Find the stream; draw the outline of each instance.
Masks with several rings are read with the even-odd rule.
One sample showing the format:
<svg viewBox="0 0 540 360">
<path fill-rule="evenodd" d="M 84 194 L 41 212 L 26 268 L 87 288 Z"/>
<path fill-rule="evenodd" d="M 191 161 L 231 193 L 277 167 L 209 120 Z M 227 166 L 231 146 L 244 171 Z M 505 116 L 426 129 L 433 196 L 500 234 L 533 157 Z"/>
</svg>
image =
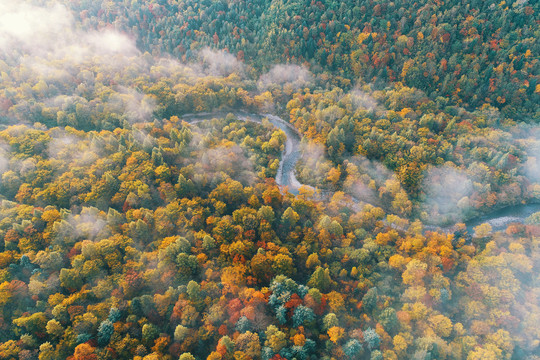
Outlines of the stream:
<svg viewBox="0 0 540 360">
<path fill-rule="evenodd" d="M 281 187 L 286 187 L 289 192 L 298 196 L 300 187 L 304 186 L 315 191 L 315 188 L 309 185 L 300 183 L 297 178 L 295 172 L 295 168 L 296 164 L 300 158 L 300 151 L 301 135 L 292 125 L 278 116 L 270 114 L 255 114 L 239 111 L 235 111 L 231 113 L 239 120 L 261 123 L 263 118 L 267 118 L 275 127 L 283 131 L 286 135 L 286 140 L 282 156 L 276 176 L 276 183 Z M 499 231 L 504 230 L 510 223 L 524 223 L 526 219 L 533 214 L 540 211 L 540 204 L 525 204 L 505 207 L 475 218 L 465 221 L 466 226 L 469 234 L 473 234 L 475 227 L 483 223 L 488 223 L 494 231 Z M 187 114 L 182 116 L 182 119 L 188 123 L 195 124 L 215 118 L 225 117 L 229 112 L 222 112 Z M 424 230 L 441 231 L 449 233 L 454 231 L 455 226 L 440 226 L 425 225 Z M 365 202 L 351 196 L 354 203 L 358 207 Z M 329 192 L 321 196 L 327 198 L 333 195 Z"/>
</svg>

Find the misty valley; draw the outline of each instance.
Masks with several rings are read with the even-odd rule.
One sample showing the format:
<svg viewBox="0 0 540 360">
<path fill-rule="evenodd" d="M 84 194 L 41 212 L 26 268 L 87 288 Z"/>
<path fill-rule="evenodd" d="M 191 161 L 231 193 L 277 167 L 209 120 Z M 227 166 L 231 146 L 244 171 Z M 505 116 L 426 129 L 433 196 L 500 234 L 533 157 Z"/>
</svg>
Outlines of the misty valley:
<svg viewBox="0 0 540 360">
<path fill-rule="evenodd" d="M 393 360 L 540 360 L 540 3 L 530 0 L 410 1 L 255 0 L 0 0 L 0 360 L 99 360 L 103 359 L 172 360 L 334 360 L 342 359 Z"/>
</svg>

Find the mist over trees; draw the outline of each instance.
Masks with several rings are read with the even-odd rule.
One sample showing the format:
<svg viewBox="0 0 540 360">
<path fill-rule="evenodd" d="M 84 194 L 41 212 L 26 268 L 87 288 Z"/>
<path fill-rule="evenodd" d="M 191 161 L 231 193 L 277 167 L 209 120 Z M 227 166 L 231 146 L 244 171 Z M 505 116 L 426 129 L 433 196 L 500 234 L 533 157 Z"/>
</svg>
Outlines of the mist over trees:
<svg viewBox="0 0 540 360">
<path fill-rule="evenodd" d="M 540 202 L 539 53 L 539 3 L 532 1 L 322 1 L 283 0 L 21 1 L 0 0 L 0 359 L 38 360 L 157 359 L 290 359 L 529 359 L 540 359 L 540 212 L 497 217 L 497 209 Z M 299 183 L 279 187 L 275 179 L 293 141 L 301 155 L 293 170 Z M 280 115 L 301 139 L 290 139 L 269 115 Z M 469 222 L 483 215 L 489 222 Z"/>
</svg>

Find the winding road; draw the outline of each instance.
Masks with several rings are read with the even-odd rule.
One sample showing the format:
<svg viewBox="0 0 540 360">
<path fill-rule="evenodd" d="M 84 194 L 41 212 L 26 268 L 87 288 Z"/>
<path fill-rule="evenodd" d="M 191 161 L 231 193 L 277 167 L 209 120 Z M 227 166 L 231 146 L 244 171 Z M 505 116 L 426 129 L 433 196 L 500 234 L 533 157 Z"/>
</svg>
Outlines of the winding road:
<svg viewBox="0 0 540 360">
<path fill-rule="evenodd" d="M 237 111 L 232 113 L 238 120 L 261 123 L 263 118 L 267 118 L 275 127 L 281 129 L 286 134 L 286 140 L 276 177 L 276 183 L 282 187 L 287 187 L 288 191 L 296 195 L 299 193 L 300 187 L 305 186 L 311 188 L 311 186 L 302 184 L 297 179 L 295 173 L 295 167 L 300 157 L 300 147 L 301 137 L 298 131 L 290 124 L 286 122 L 278 116 L 270 114 L 254 114 Z M 213 113 L 207 113 L 187 114 L 181 117 L 183 120 L 191 124 L 195 124 L 215 118 L 225 117 L 228 113 L 224 112 L 215 112 Z"/>
<path fill-rule="evenodd" d="M 291 193 L 297 195 L 302 186 L 313 190 L 317 190 L 309 185 L 300 183 L 296 177 L 295 171 L 295 167 L 300 157 L 300 151 L 301 135 L 292 125 L 278 116 L 270 114 L 255 114 L 239 111 L 235 111 L 231 113 L 239 120 L 261 123 L 263 118 L 267 118 L 275 127 L 280 129 L 285 132 L 287 139 L 282 154 L 282 156 L 276 176 L 276 183 L 280 186 L 285 188 Z M 506 207 L 502 209 L 494 211 L 488 214 L 471 219 L 465 222 L 469 233 L 472 233 L 474 227 L 484 223 L 490 224 L 495 231 L 504 230 L 510 223 L 524 223 L 526 218 L 535 213 L 540 211 L 540 204 L 527 204 Z M 208 113 L 187 114 L 182 116 L 183 120 L 189 123 L 194 124 L 217 118 L 224 117 L 231 112 L 213 112 Z M 425 226 L 424 230 L 435 230 L 447 232 L 454 232 L 455 226 L 440 227 L 434 226 Z M 360 210 L 362 206 L 365 202 L 349 195 L 354 203 L 356 210 Z M 333 194 L 329 191 L 320 197 L 330 198 Z"/>
</svg>

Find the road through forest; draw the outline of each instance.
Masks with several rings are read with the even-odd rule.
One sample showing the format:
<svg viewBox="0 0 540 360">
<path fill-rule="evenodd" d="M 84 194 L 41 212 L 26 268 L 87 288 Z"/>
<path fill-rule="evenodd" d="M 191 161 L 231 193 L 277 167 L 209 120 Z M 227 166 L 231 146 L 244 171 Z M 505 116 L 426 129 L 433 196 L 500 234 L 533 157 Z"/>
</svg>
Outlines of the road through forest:
<svg viewBox="0 0 540 360">
<path fill-rule="evenodd" d="M 239 120 L 256 122 L 261 123 L 263 118 L 267 118 L 275 127 L 281 129 L 286 135 L 286 140 L 278 170 L 276 177 L 276 183 L 281 187 L 286 188 L 290 192 L 297 195 L 302 186 L 314 190 L 320 199 L 328 199 L 332 197 L 333 193 L 327 190 L 316 190 L 313 186 L 300 183 L 295 174 L 295 167 L 301 155 L 300 146 L 302 138 L 299 132 L 289 123 L 278 116 L 270 114 L 256 114 L 238 111 L 231 113 Z M 465 222 L 470 234 L 474 227 L 484 223 L 490 224 L 494 230 L 503 230 L 511 223 L 524 223 L 525 219 L 534 213 L 540 211 L 540 204 L 527 204 L 523 205 L 515 205 L 496 210 L 488 214 L 473 218 Z M 215 112 L 209 113 L 186 114 L 181 118 L 188 123 L 195 124 L 215 118 L 221 118 L 226 116 L 229 112 Z M 441 227 L 433 226 L 424 226 L 425 230 L 441 230 L 447 232 L 452 232 L 455 227 L 454 225 Z M 359 211 L 367 202 L 349 195 L 354 203 L 355 211 Z"/>
</svg>

